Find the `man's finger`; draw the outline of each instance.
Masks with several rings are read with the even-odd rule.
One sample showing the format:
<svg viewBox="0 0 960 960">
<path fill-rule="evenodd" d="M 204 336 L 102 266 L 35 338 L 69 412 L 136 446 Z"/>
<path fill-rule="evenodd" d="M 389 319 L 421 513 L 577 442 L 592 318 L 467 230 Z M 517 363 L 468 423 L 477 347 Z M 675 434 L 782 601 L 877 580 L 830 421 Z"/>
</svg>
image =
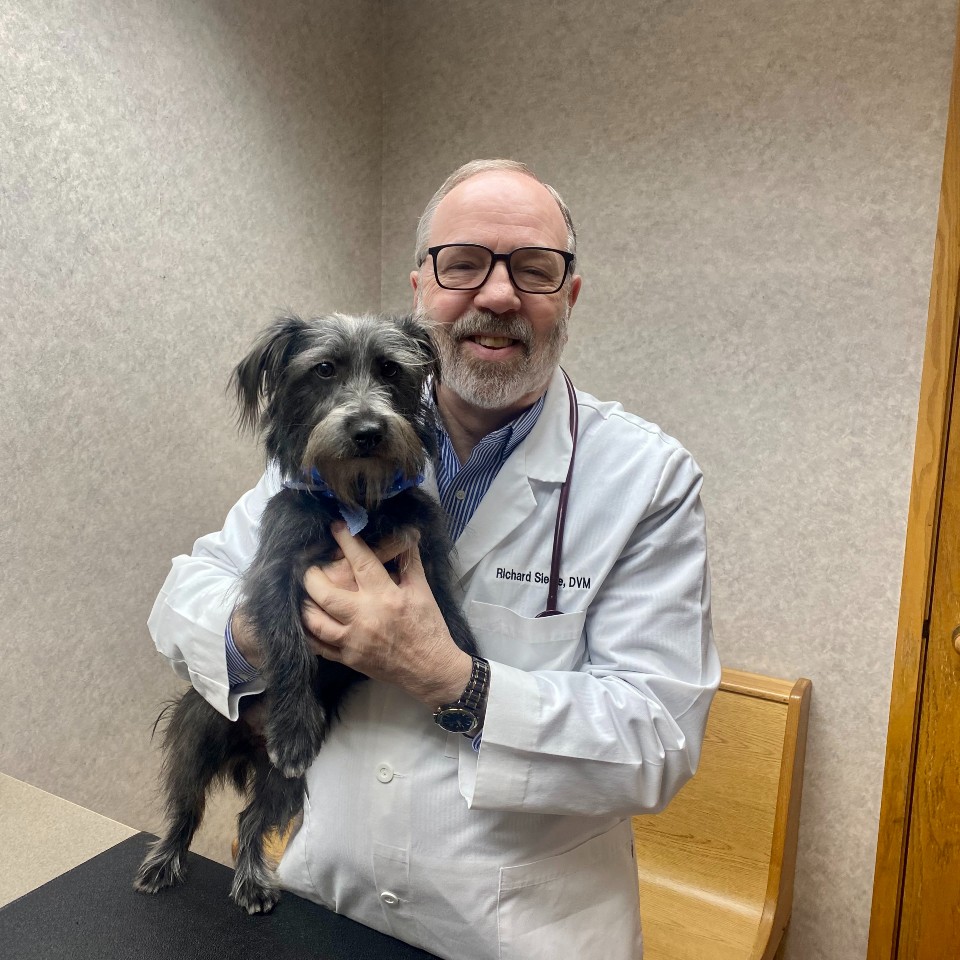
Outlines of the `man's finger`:
<svg viewBox="0 0 960 960">
<path fill-rule="evenodd" d="M 353 571 L 357 584 L 373 587 L 381 586 L 392 582 L 382 563 L 362 538 L 352 536 L 344 523 L 338 522 L 331 525 L 331 532 Z"/>
<path fill-rule="evenodd" d="M 356 591 L 338 587 L 330 579 L 322 567 L 314 566 L 309 568 L 304 575 L 303 584 L 309 598 L 319 610 L 340 623 L 348 623 L 356 613 Z"/>
<path fill-rule="evenodd" d="M 322 569 L 330 582 L 335 588 L 356 592 L 358 588 L 353 572 L 348 561 L 342 557 L 324 565 Z"/>
<path fill-rule="evenodd" d="M 342 662 L 342 651 L 337 647 L 318 641 L 316 643 L 316 654 L 325 659 L 337 662 Z"/>
</svg>

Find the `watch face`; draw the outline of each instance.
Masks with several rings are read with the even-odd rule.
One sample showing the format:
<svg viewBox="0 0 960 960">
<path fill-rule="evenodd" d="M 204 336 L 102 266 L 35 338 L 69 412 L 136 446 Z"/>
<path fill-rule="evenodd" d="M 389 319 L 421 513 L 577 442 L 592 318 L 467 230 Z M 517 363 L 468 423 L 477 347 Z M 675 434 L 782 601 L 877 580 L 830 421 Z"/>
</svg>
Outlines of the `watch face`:
<svg viewBox="0 0 960 960">
<path fill-rule="evenodd" d="M 475 715 L 472 711 L 462 708 L 448 708 L 436 713 L 436 721 L 441 728 L 449 732 L 462 734 L 471 732 L 477 721 Z"/>
</svg>

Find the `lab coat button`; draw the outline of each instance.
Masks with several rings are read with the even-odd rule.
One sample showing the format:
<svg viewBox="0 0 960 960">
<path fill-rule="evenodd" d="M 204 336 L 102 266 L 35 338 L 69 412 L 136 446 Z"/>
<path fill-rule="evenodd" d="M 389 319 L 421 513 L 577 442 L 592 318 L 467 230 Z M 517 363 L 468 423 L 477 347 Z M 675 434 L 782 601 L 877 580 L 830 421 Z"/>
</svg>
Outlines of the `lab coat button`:
<svg viewBox="0 0 960 960">
<path fill-rule="evenodd" d="M 386 763 L 381 763 L 377 768 L 376 774 L 379 781 L 383 783 L 389 783 L 393 778 L 394 772 L 391 766 Z"/>
<path fill-rule="evenodd" d="M 396 906 L 399 902 L 399 898 L 392 893 L 384 891 L 380 896 L 381 901 L 388 906 Z"/>
</svg>

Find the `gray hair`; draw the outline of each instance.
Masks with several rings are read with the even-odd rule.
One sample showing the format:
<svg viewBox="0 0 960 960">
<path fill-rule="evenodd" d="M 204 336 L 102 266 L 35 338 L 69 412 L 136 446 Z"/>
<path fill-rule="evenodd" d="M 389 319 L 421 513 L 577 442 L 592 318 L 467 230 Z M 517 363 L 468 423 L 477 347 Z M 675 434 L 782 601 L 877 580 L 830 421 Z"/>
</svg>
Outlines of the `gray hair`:
<svg viewBox="0 0 960 960">
<path fill-rule="evenodd" d="M 567 251 L 576 254 L 576 233 L 571 214 L 566 204 L 554 188 L 540 179 L 527 165 L 519 161 L 507 159 L 492 159 L 490 160 L 473 160 L 461 166 L 450 175 L 429 201 L 419 221 L 416 237 L 415 256 L 415 264 L 418 269 L 426 258 L 432 221 L 437 208 L 442 199 L 461 183 L 479 174 L 494 171 L 513 171 L 530 177 L 545 187 L 556 202 L 563 216 L 567 230 Z"/>
</svg>

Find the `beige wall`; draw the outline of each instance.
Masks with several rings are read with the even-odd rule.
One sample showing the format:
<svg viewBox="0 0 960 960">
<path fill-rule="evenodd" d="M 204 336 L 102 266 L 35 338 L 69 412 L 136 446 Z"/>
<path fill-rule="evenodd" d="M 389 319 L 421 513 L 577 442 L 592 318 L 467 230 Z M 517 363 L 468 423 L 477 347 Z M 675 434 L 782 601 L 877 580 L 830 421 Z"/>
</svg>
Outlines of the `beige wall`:
<svg viewBox="0 0 960 960">
<path fill-rule="evenodd" d="M 348 0 L 107 0 L 97 3 L 15 0 L 0 7 L 0 341 L 4 372 L 0 386 L 3 575 L 0 579 L 0 770 L 133 825 L 157 830 L 156 753 L 148 743 L 161 701 L 181 686 L 154 652 L 144 622 L 173 555 L 188 551 L 197 535 L 219 527 L 230 503 L 255 480 L 261 463 L 251 440 L 237 437 L 224 386 L 255 330 L 278 310 L 368 309 L 379 301 L 380 115 L 379 3 Z M 198 849 L 221 858 L 229 856 L 230 816 L 216 815 Z"/>
<path fill-rule="evenodd" d="M 386 307 L 406 306 L 415 219 L 433 190 L 455 165 L 479 155 L 523 158 L 562 192 L 578 220 L 584 285 L 564 362 L 578 385 L 657 422 L 687 445 L 705 469 L 717 639 L 725 664 L 815 682 L 789 960 L 852 960 L 865 954 L 906 515 L 957 0 L 771 2 L 767 0 L 595 0 L 590 4 L 494 0 L 481 4 L 418 0 L 385 33 L 383 297 Z"/>
<path fill-rule="evenodd" d="M 224 382 L 254 330 L 276 310 L 406 308 L 415 217 L 451 167 L 477 155 L 524 158 L 563 192 L 579 222 L 584 285 L 565 362 L 579 385 L 658 422 L 690 448 L 706 471 L 718 644 L 728 665 L 815 681 L 790 960 L 851 960 L 865 951 L 904 530 L 956 6 L 954 0 L 762 2 L 758 0 L 599 0 L 595 3 L 308 0 L 13 0 L 0 7 L 0 73 L 12 94 L 0 106 L 0 462 L 4 569 L 0 584 L 0 769 L 127 823 L 156 830 L 156 753 L 146 743 L 159 702 L 179 686 L 153 652 L 143 622 L 172 557 L 213 527 L 259 469 L 251 441 L 235 437 Z M 233 801 L 222 803 L 198 849 L 224 860 Z"/>
</svg>

